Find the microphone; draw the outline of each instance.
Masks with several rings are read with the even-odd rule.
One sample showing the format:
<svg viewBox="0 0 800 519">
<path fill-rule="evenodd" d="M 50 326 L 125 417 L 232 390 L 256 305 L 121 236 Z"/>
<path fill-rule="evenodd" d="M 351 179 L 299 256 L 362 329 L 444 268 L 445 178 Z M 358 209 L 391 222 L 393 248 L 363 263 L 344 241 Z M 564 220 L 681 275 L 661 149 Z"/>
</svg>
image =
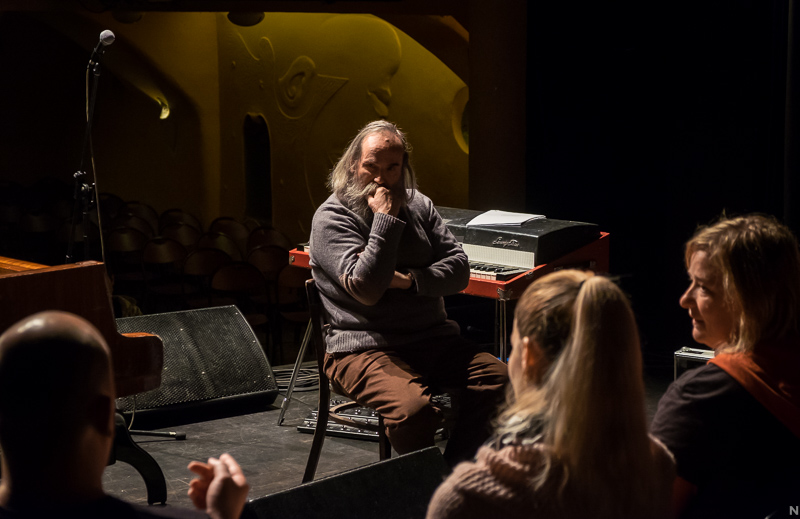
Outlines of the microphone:
<svg viewBox="0 0 800 519">
<path fill-rule="evenodd" d="M 113 32 L 109 30 L 103 30 L 100 34 L 98 42 L 94 49 L 90 58 L 90 63 L 98 63 L 100 58 L 105 51 L 107 46 L 111 45 L 115 40 L 115 36 Z"/>
</svg>

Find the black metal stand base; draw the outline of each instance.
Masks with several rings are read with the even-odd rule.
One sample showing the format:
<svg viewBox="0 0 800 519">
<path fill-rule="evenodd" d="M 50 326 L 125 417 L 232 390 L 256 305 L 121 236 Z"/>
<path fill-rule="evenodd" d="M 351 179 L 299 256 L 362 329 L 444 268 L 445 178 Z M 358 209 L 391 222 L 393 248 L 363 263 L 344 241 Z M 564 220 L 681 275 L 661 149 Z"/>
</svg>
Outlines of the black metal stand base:
<svg viewBox="0 0 800 519">
<path fill-rule="evenodd" d="M 115 421 L 116 427 L 116 434 L 109 464 L 114 464 L 117 460 L 127 463 L 137 470 L 144 480 L 147 492 L 147 502 L 151 505 L 155 503 L 165 504 L 167 497 L 166 481 L 162 470 L 154 458 L 134 442 L 130 435 L 123 417 L 120 413 L 116 413 Z"/>
</svg>

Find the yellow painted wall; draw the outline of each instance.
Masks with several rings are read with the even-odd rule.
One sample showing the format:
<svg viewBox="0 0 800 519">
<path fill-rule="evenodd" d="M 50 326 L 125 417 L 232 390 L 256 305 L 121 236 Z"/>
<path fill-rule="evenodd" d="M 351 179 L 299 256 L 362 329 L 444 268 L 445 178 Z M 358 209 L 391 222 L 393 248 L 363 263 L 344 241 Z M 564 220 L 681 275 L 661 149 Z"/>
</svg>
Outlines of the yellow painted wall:
<svg viewBox="0 0 800 519">
<path fill-rule="evenodd" d="M 468 153 L 464 142 L 459 143 L 461 110 L 468 96 L 465 84 L 437 58 L 404 33 L 379 18 L 369 15 L 267 13 L 264 20 L 251 28 L 233 25 L 223 13 L 149 13 L 130 24 L 117 22 L 110 14 L 35 13 L 23 15 L 71 43 L 72 48 L 54 48 L 29 62 L 43 65 L 68 55 L 71 60 L 88 54 L 102 29 L 112 29 L 118 39 L 106 52 L 95 121 L 94 144 L 100 189 L 152 204 L 159 212 L 178 206 L 200 215 L 206 225 L 218 215 L 245 217 L 247 188 L 244 167 L 243 122 L 249 113 L 266 119 L 270 136 L 274 225 L 296 241 L 306 240 L 313 211 L 328 196 L 325 184 L 328 171 L 359 127 L 382 116 L 396 122 L 408 133 L 421 189 L 439 205 L 468 206 Z M 52 162 L 71 173 L 75 168 L 75 131 L 80 125 L 73 112 L 53 124 L 71 135 Z M 34 130 L 42 121 L 25 121 L 34 136 L 24 134 L 0 145 L 0 151 L 23 148 L 29 153 L 45 153 L 51 143 L 36 139 Z M 82 71 L 76 76 L 51 78 L 54 87 L 48 103 L 82 108 L 83 98 L 61 97 L 58 81 L 82 81 Z M 0 156 L 0 169 L 7 178 L 19 162 Z M 161 119 L 163 107 L 169 106 L 169 116 Z"/>
<path fill-rule="evenodd" d="M 408 133 L 421 189 L 441 205 L 466 206 L 468 155 L 459 145 L 453 132 L 454 100 L 466 85 L 429 52 L 387 22 L 370 15 L 349 15 L 269 13 L 259 25 L 245 28 L 232 25 L 223 14 L 218 16 L 220 83 L 223 135 L 223 208 L 232 211 L 243 206 L 244 186 L 241 125 L 247 113 L 262 114 L 269 126 L 272 154 L 274 224 L 296 240 L 306 240 L 313 211 L 329 195 L 325 185 L 328 172 L 358 129 L 369 121 L 383 117 L 395 122 Z"/>
</svg>

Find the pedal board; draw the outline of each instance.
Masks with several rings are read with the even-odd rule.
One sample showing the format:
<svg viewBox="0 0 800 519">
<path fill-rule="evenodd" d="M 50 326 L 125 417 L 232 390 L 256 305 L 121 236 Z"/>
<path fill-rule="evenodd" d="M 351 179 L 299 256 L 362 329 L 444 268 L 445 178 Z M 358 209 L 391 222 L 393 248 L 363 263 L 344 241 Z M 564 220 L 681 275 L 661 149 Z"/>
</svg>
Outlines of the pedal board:
<svg viewBox="0 0 800 519">
<path fill-rule="evenodd" d="M 353 426 L 340 424 L 329 421 L 326 428 L 326 435 L 354 439 L 374 441 L 378 442 L 378 433 L 375 431 L 364 430 Z M 364 407 L 345 409 L 341 414 L 353 419 L 354 421 L 373 425 L 377 425 L 379 420 L 377 412 L 372 409 Z M 313 434 L 316 428 L 318 411 L 315 409 L 303 420 L 302 424 L 297 426 L 297 430 L 300 432 Z M 330 401 L 331 408 L 344 403 L 350 402 L 350 400 L 332 398 Z"/>
<path fill-rule="evenodd" d="M 326 428 L 326 435 L 330 436 L 378 442 L 378 432 L 367 430 L 352 426 L 340 424 L 329 421 Z M 364 423 L 376 426 L 379 422 L 378 413 L 373 409 L 365 407 L 357 407 L 345 410 L 340 413 L 360 423 Z M 314 409 L 297 428 L 298 432 L 313 434 L 316 428 L 318 411 Z M 431 399 L 437 407 L 450 407 L 450 395 L 438 395 Z M 339 398 L 330 398 L 330 408 L 344 403 L 351 402 L 351 400 Z M 436 435 L 436 440 L 445 438 L 444 429 L 438 429 Z"/>
</svg>

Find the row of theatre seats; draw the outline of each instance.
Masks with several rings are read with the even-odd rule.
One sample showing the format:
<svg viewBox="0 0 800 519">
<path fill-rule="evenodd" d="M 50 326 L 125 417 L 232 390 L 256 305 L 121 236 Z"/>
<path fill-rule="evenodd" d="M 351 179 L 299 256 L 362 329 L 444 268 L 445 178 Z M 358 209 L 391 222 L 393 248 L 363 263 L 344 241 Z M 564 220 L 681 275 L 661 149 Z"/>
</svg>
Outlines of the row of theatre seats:
<svg viewBox="0 0 800 519">
<path fill-rule="evenodd" d="M 85 228 L 82 216 L 74 217 L 69 191 L 60 186 L 41 185 L 28 188 L 9 186 L 0 197 L 0 255 L 50 265 L 91 259 L 105 261 L 113 283 L 115 313 L 117 317 L 177 311 L 233 304 L 237 305 L 253 328 L 272 362 L 282 363 L 284 338 L 288 329 L 296 336 L 308 321 L 303 283 L 310 275 L 308 270 L 290 266 L 288 260 L 293 244 L 282 232 L 253 220 L 240 220 L 225 216 L 217 218 L 206 227 L 191 213 L 175 208 L 159 213 L 147 203 L 123 200 L 116 195 L 104 193 L 99 196 L 99 211 L 90 211 Z M 71 257 L 66 257 L 72 235 Z"/>
<path fill-rule="evenodd" d="M 114 293 L 135 298 L 143 312 L 148 314 L 234 304 L 238 307 L 265 347 L 272 363 L 283 363 L 283 333 L 289 326 L 296 336 L 299 329 L 309 321 L 304 298 L 304 281 L 310 277 L 310 271 L 289 265 L 290 240 L 277 230 L 265 226 L 248 225 L 231 217 L 218 217 L 205 230 L 193 215 L 179 209 L 170 209 L 159 215 L 147 205 L 137 202 L 127 202 L 122 212 L 112 219 L 111 229 L 104 239 L 105 258 L 114 283 Z"/>
</svg>

